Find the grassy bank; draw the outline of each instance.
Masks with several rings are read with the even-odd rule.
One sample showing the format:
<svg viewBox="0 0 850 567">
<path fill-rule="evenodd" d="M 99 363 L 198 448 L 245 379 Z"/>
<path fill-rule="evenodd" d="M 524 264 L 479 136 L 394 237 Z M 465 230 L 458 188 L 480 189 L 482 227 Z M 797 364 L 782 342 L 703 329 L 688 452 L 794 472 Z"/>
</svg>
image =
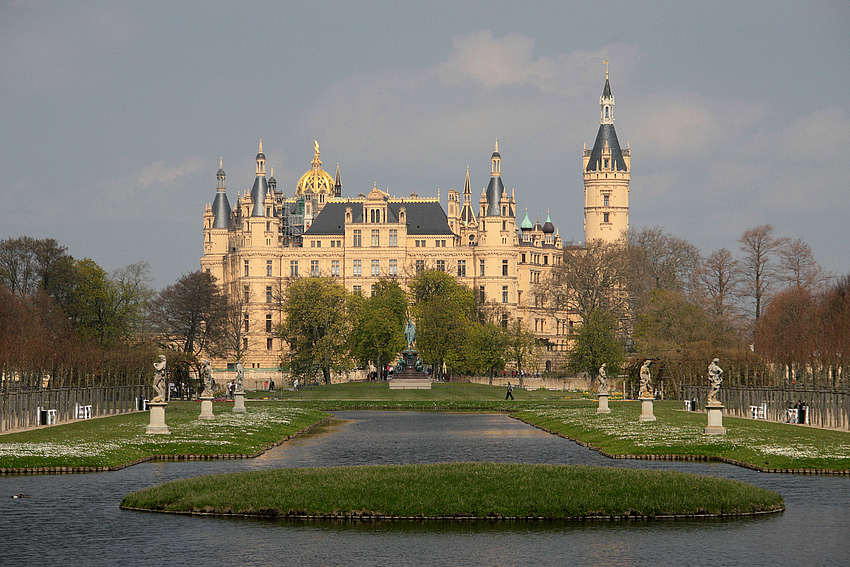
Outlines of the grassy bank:
<svg viewBox="0 0 850 567">
<path fill-rule="evenodd" d="M 639 422 L 640 401 L 610 402 L 611 413 L 596 415 L 596 402 L 578 402 L 552 407 L 524 408 L 516 413 L 516 417 L 545 429 L 590 445 L 612 455 L 678 455 L 720 457 L 769 469 L 850 470 L 850 433 L 756 420 L 724 417 L 722 422 L 727 429 L 727 435 L 704 435 L 703 430 L 707 423 L 706 414 L 680 411 L 681 402 L 654 402 L 655 422 Z"/>
<path fill-rule="evenodd" d="M 214 408 L 216 419 L 208 421 L 198 420 L 201 405 L 196 402 L 170 402 L 166 411 L 166 422 L 171 431 L 171 435 L 147 435 L 145 431 L 150 419 L 148 411 L 81 421 L 0 436 L 0 468 L 75 467 L 114 467 L 153 455 L 180 455 L 184 454 L 207 455 L 227 454 L 250 455 L 323 419 L 327 415 L 315 409 L 287 407 L 266 404 L 251 407 L 249 412 L 244 414 L 232 414 L 233 403 L 217 403 Z"/>
<path fill-rule="evenodd" d="M 515 401 L 504 401 L 505 388 L 473 384 L 435 384 L 431 390 L 390 390 L 385 383 L 352 383 L 304 388 L 298 392 L 272 392 L 282 397 L 267 399 L 268 392 L 251 392 L 246 414 L 232 414 L 232 403 L 215 403 L 216 420 L 199 421 L 200 405 L 196 402 L 170 402 L 165 418 L 173 434 L 166 436 L 145 435 L 149 413 L 135 413 L 52 426 L 26 432 L 0 435 L 0 469 L 21 467 L 88 466 L 116 466 L 152 455 L 195 454 L 252 454 L 320 420 L 325 412 L 357 409 L 452 411 L 506 411 L 530 423 L 590 445 L 614 455 L 683 455 L 725 458 L 768 469 L 850 470 L 850 432 L 827 431 L 809 427 L 724 417 L 727 435 L 705 436 L 706 414 L 679 411 L 680 402 L 655 402 L 656 422 L 639 423 L 640 402 L 610 402 L 611 414 L 596 415 L 597 403 L 580 392 L 514 390 Z"/>
<path fill-rule="evenodd" d="M 561 519 L 597 517 L 655 517 L 705 514 L 714 515 L 734 515 L 776 511 L 785 507 L 779 494 L 741 482 L 684 473 L 581 466 L 474 463 L 443 464 L 279 469 L 190 478 L 171 482 L 130 494 L 120 503 L 123 508 L 190 513 L 232 514 L 269 517 L 288 516 L 348 517 L 513 518 Z"/>
</svg>

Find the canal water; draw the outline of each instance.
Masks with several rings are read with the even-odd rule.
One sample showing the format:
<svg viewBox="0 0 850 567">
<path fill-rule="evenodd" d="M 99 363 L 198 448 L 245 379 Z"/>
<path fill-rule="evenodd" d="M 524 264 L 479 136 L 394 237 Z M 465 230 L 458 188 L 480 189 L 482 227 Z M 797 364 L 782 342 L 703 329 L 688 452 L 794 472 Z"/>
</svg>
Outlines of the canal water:
<svg viewBox="0 0 850 567">
<path fill-rule="evenodd" d="M 417 412 L 339 412 L 333 420 L 257 458 L 245 460 L 146 463 L 109 473 L 0 477 L 0 565 L 170 566 L 363 565 L 483 565 L 498 566 L 531 565 L 846 565 L 850 564 L 850 478 L 765 474 L 722 464 L 611 460 L 567 440 L 546 433 L 501 414 L 452 414 Z M 183 516 L 119 510 L 118 505 L 126 493 L 178 478 L 235 471 L 285 467 L 446 462 L 477 461 L 599 465 L 679 470 L 737 479 L 775 490 L 784 496 L 787 508 L 784 513 L 752 518 L 618 522 L 602 521 L 574 522 L 312 522 Z M 26 493 L 31 498 L 13 499 L 10 495 Z"/>
</svg>

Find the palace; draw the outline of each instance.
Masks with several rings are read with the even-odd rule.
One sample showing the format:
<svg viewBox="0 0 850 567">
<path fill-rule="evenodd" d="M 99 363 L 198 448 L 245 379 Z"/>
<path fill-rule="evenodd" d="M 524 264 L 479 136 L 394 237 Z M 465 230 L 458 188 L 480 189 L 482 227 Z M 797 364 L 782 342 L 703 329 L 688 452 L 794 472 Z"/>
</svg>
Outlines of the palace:
<svg viewBox="0 0 850 567">
<path fill-rule="evenodd" d="M 513 190 L 509 195 L 502 180 L 502 160 L 497 143 L 491 157 L 491 178 L 475 206 L 467 170 L 463 192 L 449 190 L 445 211 L 438 198 L 396 197 L 374 186 L 366 195 L 344 198 L 338 164 L 335 178 L 323 170 L 317 141 L 311 168 L 299 180 L 290 198 L 278 189 L 273 173 L 267 180 L 261 141 L 253 186 L 231 207 L 226 194 L 225 173 L 220 163 L 215 198 L 204 212 L 202 268 L 216 277 L 229 297 L 239 300 L 245 320 L 240 322 L 241 350 L 245 367 L 271 370 L 278 367 L 285 346 L 275 333 L 281 315 L 275 304 L 281 290 L 292 277 L 330 276 L 354 293 L 369 294 L 380 277 L 398 277 L 402 283 L 423 269 L 437 269 L 451 274 L 474 291 L 480 300 L 494 305 L 503 325 L 515 318 L 523 322 L 547 346 L 540 370 L 549 370 L 564 357 L 573 325 L 580 321 L 576 313 L 546 309 L 535 290 L 551 269 L 562 261 L 564 243 L 548 215 L 544 224 L 530 222 L 527 210 L 517 226 L 516 200 Z M 584 149 L 585 239 L 617 240 L 628 227 L 630 152 L 620 148 L 613 125 L 613 99 L 607 75 L 601 99 L 601 125 L 592 150 Z M 227 361 L 218 361 L 217 367 L 223 368 Z"/>
</svg>

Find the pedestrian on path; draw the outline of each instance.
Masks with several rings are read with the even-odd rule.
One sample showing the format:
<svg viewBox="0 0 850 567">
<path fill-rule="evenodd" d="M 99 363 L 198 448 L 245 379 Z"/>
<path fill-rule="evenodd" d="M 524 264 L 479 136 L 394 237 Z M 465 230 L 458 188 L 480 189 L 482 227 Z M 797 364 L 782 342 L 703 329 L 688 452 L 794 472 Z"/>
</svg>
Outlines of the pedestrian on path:
<svg viewBox="0 0 850 567">
<path fill-rule="evenodd" d="M 512 401 L 514 398 L 512 394 L 513 388 L 513 387 L 510 382 L 508 382 L 506 395 L 505 400 L 511 399 Z"/>
</svg>

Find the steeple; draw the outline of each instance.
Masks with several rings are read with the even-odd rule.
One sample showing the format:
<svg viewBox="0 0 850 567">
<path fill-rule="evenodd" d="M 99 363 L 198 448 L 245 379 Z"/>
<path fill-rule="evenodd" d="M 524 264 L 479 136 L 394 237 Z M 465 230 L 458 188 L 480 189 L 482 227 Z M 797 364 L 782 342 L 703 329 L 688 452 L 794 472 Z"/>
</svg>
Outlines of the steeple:
<svg viewBox="0 0 850 567">
<path fill-rule="evenodd" d="M 608 76 L 607 61 L 603 61 L 606 65 L 606 78 L 600 102 L 600 125 L 590 157 L 585 169 L 587 171 L 607 170 L 612 171 L 629 171 L 623 156 L 614 127 L 614 118 L 613 113 L 614 101 Z"/>
<path fill-rule="evenodd" d="M 226 195 L 225 182 L 226 175 L 223 169 L 223 160 L 220 156 L 220 167 L 216 175 L 217 179 L 217 192 L 211 207 L 214 215 L 214 220 L 211 228 L 217 229 L 221 228 L 226 229 L 230 227 L 231 215 L 231 209 Z"/>
<path fill-rule="evenodd" d="M 496 139 L 495 149 L 491 157 L 491 179 L 486 190 L 487 207 L 486 212 L 486 216 L 501 216 L 502 213 L 500 203 L 504 190 L 504 186 L 501 177 L 501 157 L 498 148 L 498 142 Z"/>
<path fill-rule="evenodd" d="M 471 205 L 471 189 L 469 173 L 469 167 L 467 166 L 466 176 L 463 193 L 463 202 L 460 219 L 466 226 L 475 226 L 475 216 L 474 211 Z"/>
<path fill-rule="evenodd" d="M 266 210 L 264 206 L 264 202 L 268 191 L 268 184 L 265 175 L 265 155 L 263 154 L 262 141 L 260 139 L 259 147 L 259 151 L 256 157 L 257 168 L 256 175 L 251 192 L 251 198 L 253 203 L 251 217 L 260 217 L 265 216 Z"/>
<path fill-rule="evenodd" d="M 339 163 L 337 163 L 336 170 L 335 182 L 334 187 L 334 196 L 339 197 L 341 196 L 341 186 L 342 188 L 340 173 Z"/>
</svg>

